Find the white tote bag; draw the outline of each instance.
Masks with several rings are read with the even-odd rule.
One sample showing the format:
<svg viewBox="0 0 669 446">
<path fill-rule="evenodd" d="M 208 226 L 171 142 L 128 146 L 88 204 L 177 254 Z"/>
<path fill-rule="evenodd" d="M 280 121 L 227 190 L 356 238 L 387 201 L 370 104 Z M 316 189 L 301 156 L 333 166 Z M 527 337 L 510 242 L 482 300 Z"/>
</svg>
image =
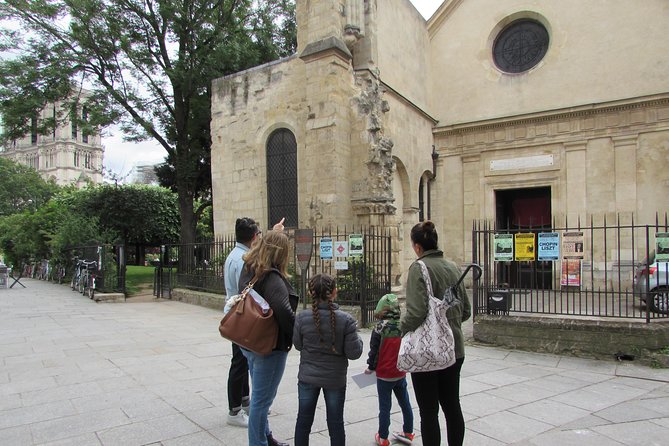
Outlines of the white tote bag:
<svg viewBox="0 0 669 446">
<path fill-rule="evenodd" d="M 454 364 L 456 360 L 455 355 L 455 344 L 452 330 L 448 321 L 446 313 L 449 308 L 460 303 L 453 290 L 449 288 L 441 300 L 434 296 L 430 277 L 426 266 L 423 261 L 418 260 L 427 289 L 428 297 L 428 312 L 425 320 L 416 330 L 409 332 L 402 338 L 397 363 L 397 368 L 402 371 L 409 372 L 424 372 L 444 369 Z"/>
</svg>

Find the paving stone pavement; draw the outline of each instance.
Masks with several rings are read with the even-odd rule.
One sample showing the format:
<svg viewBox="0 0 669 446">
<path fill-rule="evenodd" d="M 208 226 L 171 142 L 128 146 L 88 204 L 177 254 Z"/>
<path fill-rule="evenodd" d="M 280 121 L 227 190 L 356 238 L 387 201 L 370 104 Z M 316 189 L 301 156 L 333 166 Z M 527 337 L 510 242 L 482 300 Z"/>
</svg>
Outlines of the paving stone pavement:
<svg viewBox="0 0 669 446">
<path fill-rule="evenodd" d="M 64 286 L 22 278 L 26 288 L 0 289 L 0 445 L 246 445 L 246 430 L 224 424 L 227 411 L 226 380 L 231 352 L 230 344 L 219 337 L 217 328 L 221 315 L 218 311 L 173 301 L 98 304 Z M 469 345 L 461 385 L 461 398 L 467 424 L 466 445 L 669 445 L 669 370 L 653 369 L 626 362 L 600 361 Z M 372 446 L 377 425 L 377 401 L 374 386 L 359 389 L 349 376 L 365 369 L 365 357 L 350 363 L 345 419 L 348 445 Z M 270 419 L 276 437 L 291 442 L 297 408 L 297 370 L 300 353 L 292 351 Z M 322 398 L 313 428 L 312 446 L 329 445 Z M 395 403 L 391 429 L 401 429 L 401 414 Z M 415 412 L 417 437 L 413 444 L 421 446 L 417 408 Z M 367 347 L 370 330 L 360 331 Z"/>
</svg>

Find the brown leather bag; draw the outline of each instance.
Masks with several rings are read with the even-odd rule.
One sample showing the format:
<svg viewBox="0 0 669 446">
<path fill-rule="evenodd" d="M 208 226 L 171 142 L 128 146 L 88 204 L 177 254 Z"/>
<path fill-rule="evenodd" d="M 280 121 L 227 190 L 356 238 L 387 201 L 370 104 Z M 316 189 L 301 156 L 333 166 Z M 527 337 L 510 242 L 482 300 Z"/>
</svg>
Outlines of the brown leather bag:
<svg viewBox="0 0 669 446">
<path fill-rule="evenodd" d="M 262 308 L 250 294 L 254 283 L 250 283 L 240 294 L 231 298 L 237 301 L 222 319 L 219 326 L 221 336 L 248 350 L 261 355 L 267 355 L 276 347 L 278 338 L 278 325 L 275 319 L 271 307 L 265 313 Z"/>
</svg>

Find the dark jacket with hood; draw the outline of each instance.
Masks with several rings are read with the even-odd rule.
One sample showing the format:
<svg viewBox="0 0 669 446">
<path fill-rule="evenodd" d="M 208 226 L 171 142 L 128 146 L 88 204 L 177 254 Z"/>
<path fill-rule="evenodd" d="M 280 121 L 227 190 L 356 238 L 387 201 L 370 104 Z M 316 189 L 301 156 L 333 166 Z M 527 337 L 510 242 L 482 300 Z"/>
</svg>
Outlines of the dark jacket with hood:
<svg viewBox="0 0 669 446">
<path fill-rule="evenodd" d="M 304 310 L 297 315 L 293 337 L 295 348 L 301 352 L 298 376 L 299 381 L 325 388 L 341 388 L 346 386 L 348 361 L 358 359 L 363 353 L 363 342 L 357 331 L 357 322 L 351 315 L 339 309 L 338 304 L 333 304 L 335 315 L 335 324 L 334 343 L 330 319 L 330 311 L 327 303 L 318 305 L 320 320 L 320 332 L 322 336 L 322 342 L 315 324 L 312 310 Z"/>
</svg>

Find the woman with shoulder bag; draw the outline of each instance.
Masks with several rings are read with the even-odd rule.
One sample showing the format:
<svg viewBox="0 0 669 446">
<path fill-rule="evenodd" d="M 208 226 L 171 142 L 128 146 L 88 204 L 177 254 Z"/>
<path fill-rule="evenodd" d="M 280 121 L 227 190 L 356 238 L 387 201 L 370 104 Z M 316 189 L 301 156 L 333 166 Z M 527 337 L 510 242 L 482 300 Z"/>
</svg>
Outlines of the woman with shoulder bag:
<svg viewBox="0 0 669 446">
<path fill-rule="evenodd" d="M 244 289 L 251 281 L 255 282 L 254 288 L 269 304 L 278 325 L 278 337 L 276 346 L 270 354 L 262 355 L 243 349 L 242 351 L 248 362 L 253 390 L 248 418 L 248 446 L 281 446 L 288 445 L 274 439 L 268 421 L 268 413 L 276 394 L 285 369 L 288 352 L 292 346 L 293 327 L 298 298 L 292 287 L 287 280 L 287 271 L 289 251 L 288 237 L 284 233 L 270 230 L 266 235 L 258 240 L 244 257 L 245 266 L 240 277 L 239 289 Z"/>
<path fill-rule="evenodd" d="M 419 407 L 422 440 L 424 446 L 440 446 L 441 436 L 439 420 L 439 408 L 443 409 L 446 419 L 448 446 L 459 446 L 463 444 L 465 429 L 465 424 L 460 404 L 459 394 L 460 372 L 465 359 L 464 340 L 461 324 L 471 316 L 471 306 L 463 282 L 457 289 L 457 296 L 461 303 L 446 310 L 447 317 L 454 336 L 456 362 L 451 366 L 440 370 L 410 373 L 417 403 Z M 430 220 L 414 225 L 411 231 L 412 246 L 418 259 L 426 265 L 432 286 L 434 296 L 443 296 L 446 290 L 457 283 L 460 276 L 459 268 L 451 261 L 444 258 L 442 251 L 438 249 L 438 238 L 436 228 Z M 406 290 L 406 311 L 401 320 L 400 328 L 403 335 L 417 329 L 425 319 L 429 310 L 427 286 L 418 262 L 414 262 L 409 269 Z"/>
</svg>

